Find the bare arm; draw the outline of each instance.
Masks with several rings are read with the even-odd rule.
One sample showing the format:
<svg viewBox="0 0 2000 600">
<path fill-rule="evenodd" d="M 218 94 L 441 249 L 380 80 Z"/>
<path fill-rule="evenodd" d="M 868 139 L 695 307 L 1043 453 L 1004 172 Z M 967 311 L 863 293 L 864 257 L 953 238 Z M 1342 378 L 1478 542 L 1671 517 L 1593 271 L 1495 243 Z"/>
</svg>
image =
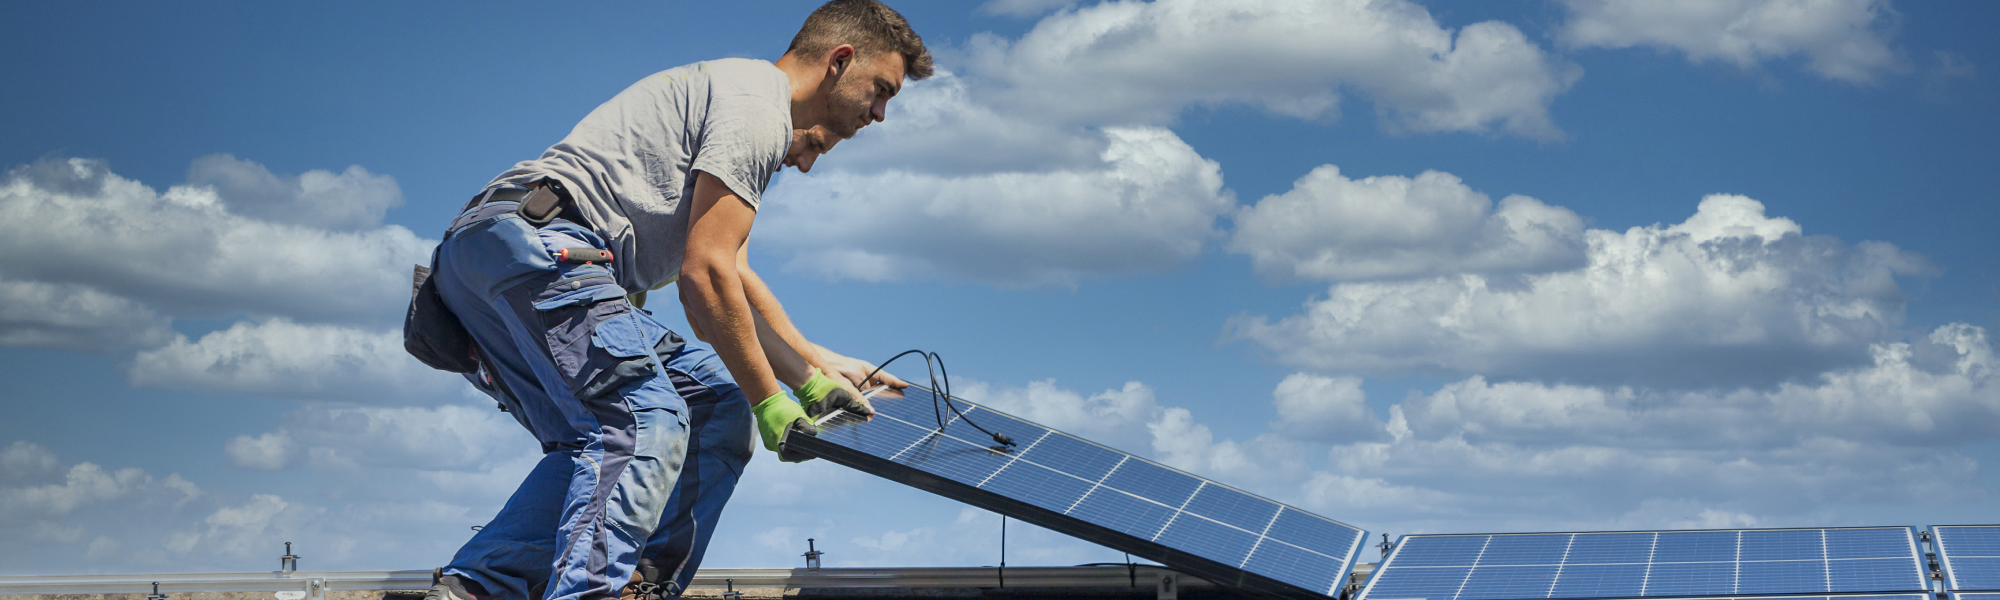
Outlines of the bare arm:
<svg viewBox="0 0 2000 600">
<path fill-rule="evenodd" d="M 782 391 L 758 336 L 756 318 L 738 265 L 755 216 L 755 211 L 723 183 L 704 172 L 697 172 L 686 252 L 679 279 L 683 300 L 693 326 L 710 343 L 753 405 Z"/>
<path fill-rule="evenodd" d="M 816 367 L 828 375 L 837 384 L 860 397 L 860 392 L 848 378 L 839 376 L 840 372 L 836 367 L 821 351 L 821 347 L 807 340 L 791 321 L 778 300 L 749 265 L 747 250 L 739 255 L 738 269 L 742 278 L 745 292 L 756 313 L 762 318 L 760 325 L 768 325 L 772 332 L 787 346 L 795 351 L 808 367 Z"/>
</svg>

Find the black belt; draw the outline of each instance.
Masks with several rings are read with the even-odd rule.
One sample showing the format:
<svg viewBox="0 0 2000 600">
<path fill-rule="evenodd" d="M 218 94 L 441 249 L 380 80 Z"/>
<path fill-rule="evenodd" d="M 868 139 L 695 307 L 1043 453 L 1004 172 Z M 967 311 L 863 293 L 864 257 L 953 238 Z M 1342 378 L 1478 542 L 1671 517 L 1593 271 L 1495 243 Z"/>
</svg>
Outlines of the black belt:
<svg viewBox="0 0 2000 600">
<path fill-rule="evenodd" d="M 513 212 L 539 229 L 559 217 L 586 228 L 592 227 L 577 208 L 570 195 L 560 182 L 552 178 L 544 178 L 530 183 L 528 187 L 509 185 L 491 188 L 473 197 L 459 215 L 447 229 L 447 236 L 461 227 L 507 212 Z M 497 206 L 503 203 L 510 203 L 514 206 Z"/>
</svg>

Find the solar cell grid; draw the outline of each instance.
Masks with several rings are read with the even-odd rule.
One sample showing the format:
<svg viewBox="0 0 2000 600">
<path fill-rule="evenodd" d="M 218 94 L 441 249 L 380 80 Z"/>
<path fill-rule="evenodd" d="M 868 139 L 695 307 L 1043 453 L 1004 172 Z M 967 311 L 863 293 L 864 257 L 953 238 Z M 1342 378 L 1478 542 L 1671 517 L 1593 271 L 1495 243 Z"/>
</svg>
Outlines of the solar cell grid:
<svg viewBox="0 0 2000 600">
<path fill-rule="evenodd" d="M 1961 591 L 2000 591 L 2000 525 L 1960 525 L 1956 526 L 1935 526 L 1931 529 L 1946 576 L 1946 584 L 1949 589 Z"/>
<path fill-rule="evenodd" d="M 1433 600 L 1523 600 L 1539 598 L 1634 598 L 1910 592 L 1927 591 L 1910 527 L 1883 528 L 1689 531 L 1406 536 L 1371 579 L 1358 600 L 1424 597 Z"/>
<path fill-rule="evenodd" d="M 960 414 L 946 411 L 942 430 L 930 391 L 913 386 L 903 393 L 871 397 L 878 413 L 872 421 L 839 414 L 822 422 L 820 436 L 787 442 L 792 448 L 1142 556 L 1217 582 L 1254 586 L 1267 591 L 1329 595 L 1336 592 L 1364 536 L 1360 530 L 1113 450 L 956 398 Z M 1018 443 L 1015 448 L 1000 448 L 978 428 L 1004 433 Z"/>
</svg>

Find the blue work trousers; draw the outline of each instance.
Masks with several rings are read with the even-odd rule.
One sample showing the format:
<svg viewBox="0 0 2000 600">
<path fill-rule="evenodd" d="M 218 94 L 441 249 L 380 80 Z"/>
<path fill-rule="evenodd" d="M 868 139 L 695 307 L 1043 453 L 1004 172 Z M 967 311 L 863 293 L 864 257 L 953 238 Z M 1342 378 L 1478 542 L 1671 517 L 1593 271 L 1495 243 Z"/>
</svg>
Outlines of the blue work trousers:
<svg viewBox="0 0 2000 600">
<path fill-rule="evenodd" d="M 685 343 L 651 316 L 628 303 L 610 265 L 559 261 L 561 249 L 605 249 L 604 241 L 588 229 L 560 218 L 539 228 L 516 215 L 513 203 L 497 202 L 473 207 L 458 217 L 439 248 L 433 274 L 443 301 L 468 329 L 484 358 L 481 372 L 467 377 L 490 394 L 538 439 L 545 455 L 496 517 L 461 548 L 444 572 L 475 580 L 489 592 L 510 600 L 532 600 L 532 589 L 545 588 L 543 599 L 590 600 L 618 596 L 642 555 L 673 578 L 672 592 L 685 589 L 702 557 L 716 521 L 750 455 L 750 411 L 742 393 L 710 348 Z"/>
</svg>

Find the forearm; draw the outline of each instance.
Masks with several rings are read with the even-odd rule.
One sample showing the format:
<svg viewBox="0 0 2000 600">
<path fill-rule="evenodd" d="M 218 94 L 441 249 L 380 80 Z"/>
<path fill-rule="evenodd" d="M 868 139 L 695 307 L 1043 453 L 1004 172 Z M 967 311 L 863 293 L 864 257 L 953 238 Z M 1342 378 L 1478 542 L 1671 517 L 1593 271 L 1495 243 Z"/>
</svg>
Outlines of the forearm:
<svg viewBox="0 0 2000 600">
<path fill-rule="evenodd" d="M 758 311 L 753 310 L 760 344 L 776 378 L 787 386 L 797 390 L 811 377 L 812 365 L 774 330 Z"/>
<path fill-rule="evenodd" d="M 691 320 L 697 329 L 706 334 L 728 371 L 732 374 L 750 402 L 756 403 L 782 391 L 758 335 L 755 315 L 733 262 L 704 262 L 689 265 L 683 271 L 680 283 Z"/>
<path fill-rule="evenodd" d="M 772 335 L 783 341 L 786 348 L 791 350 L 809 367 L 829 368 L 819 346 L 809 341 L 789 319 L 782 306 L 757 274 L 748 265 L 746 256 L 739 265 L 739 273 L 743 281 L 744 291 L 753 308 L 761 318 L 761 324 L 768 326 Z"/>
</svg>

